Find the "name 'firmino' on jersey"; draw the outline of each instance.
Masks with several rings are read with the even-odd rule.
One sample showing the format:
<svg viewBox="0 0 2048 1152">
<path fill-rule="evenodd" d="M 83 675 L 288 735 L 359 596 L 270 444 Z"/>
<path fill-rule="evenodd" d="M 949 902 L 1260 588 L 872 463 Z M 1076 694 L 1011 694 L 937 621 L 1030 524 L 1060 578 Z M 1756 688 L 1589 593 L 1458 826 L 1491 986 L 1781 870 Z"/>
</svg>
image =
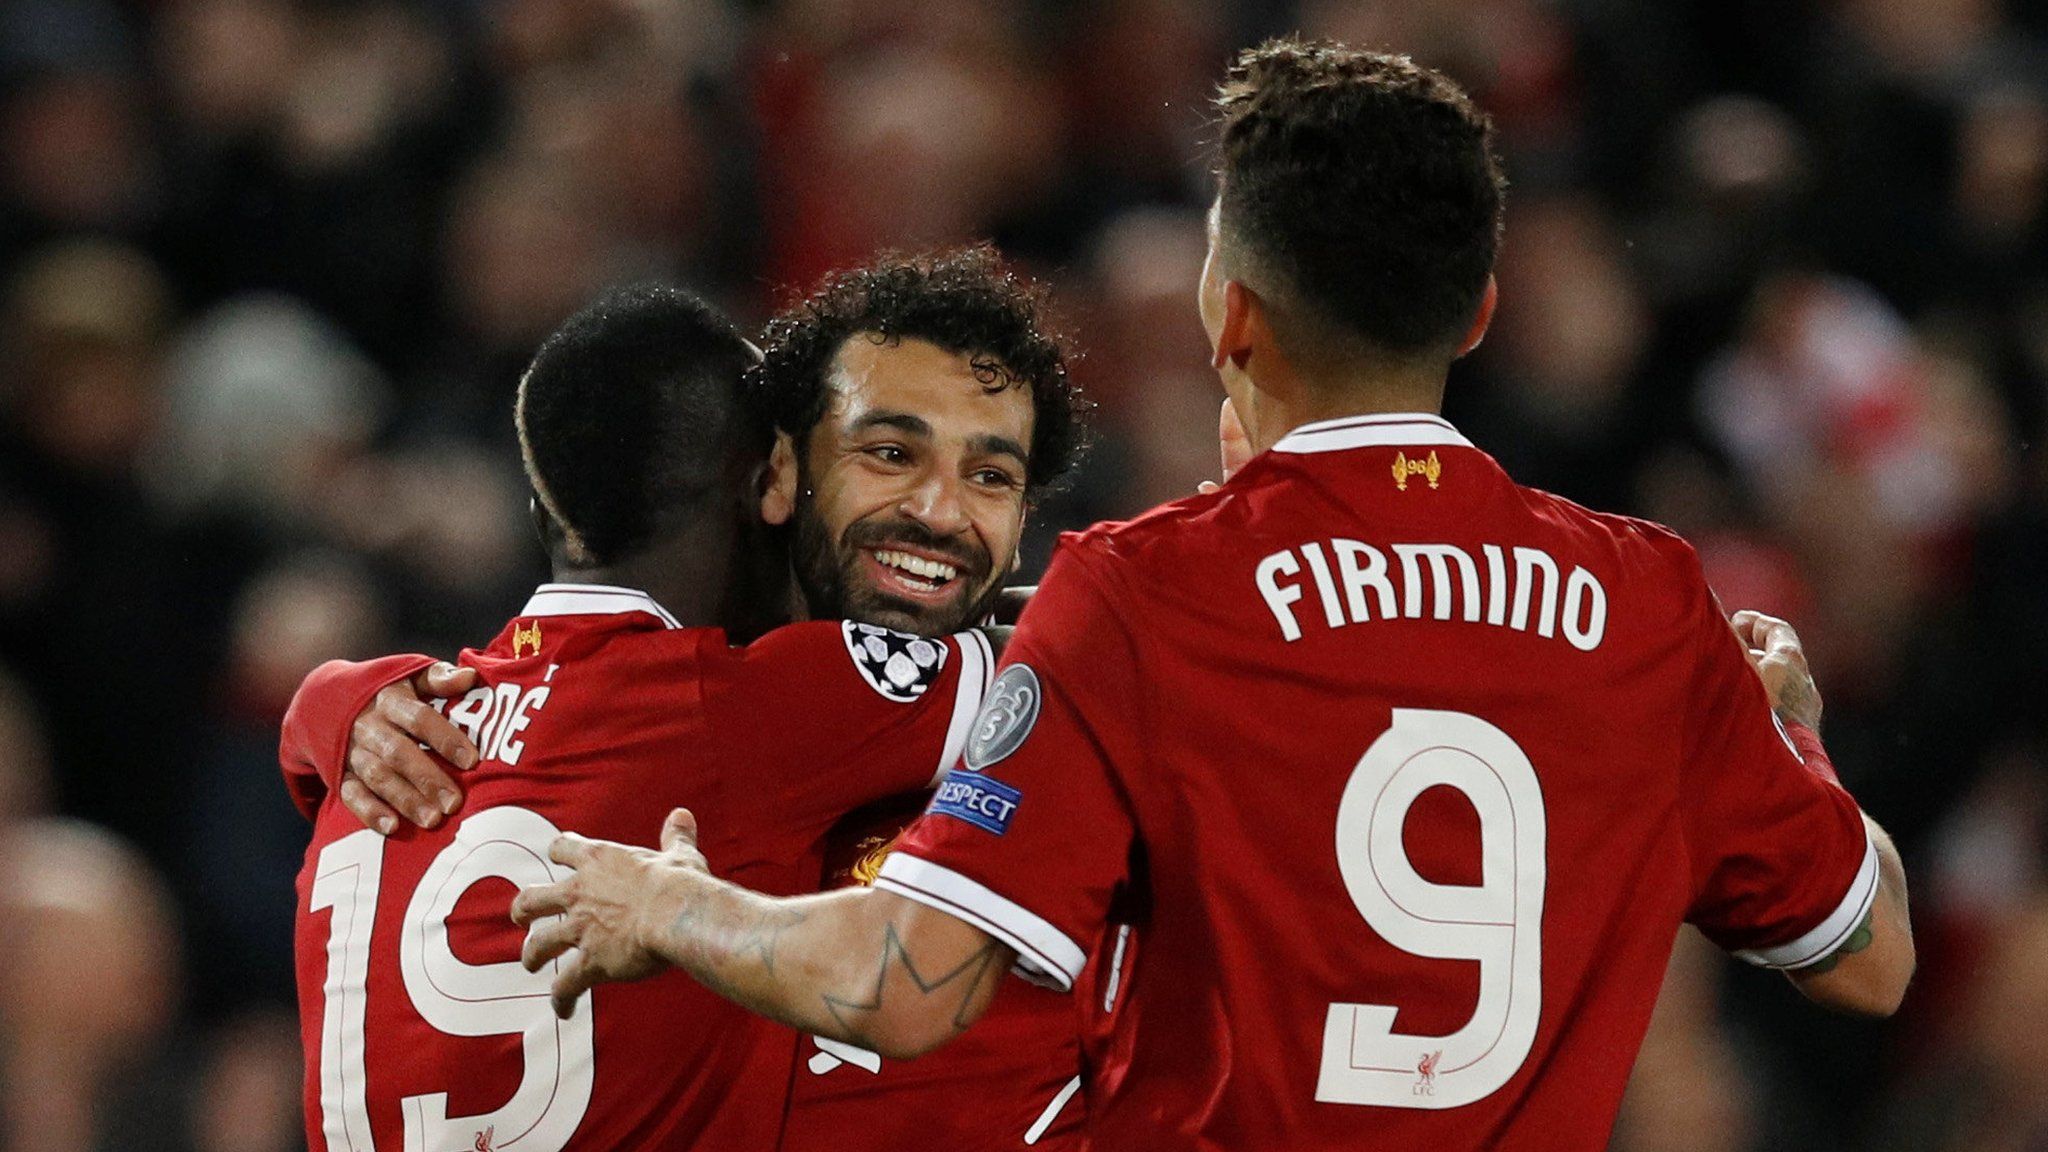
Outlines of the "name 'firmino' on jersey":
<svg viewBox="0 0 2048 1152">
<path fill-rule="evenodd" d="M 1316 610 L 1303 605 L 1306 584 L 1314 589 L 1321 620 L 1331 628 L 1397 618 L 1480 623 L 1549 638 L 1559 635 L 1580 651 L 1592 651 L 1605 635 L 1608 598 L 1604 587 L 1594 574 L 1576 564 L 1561 578 L 1559 561 L 1542 548 L 1492 543 L 1481 544 L 1479 559 L 1457 545 L 1442 543 L 1393 543 L 1383 547 L 1349 538 L 1309 542 L 1265 556 L 1256 567 L 1256 585 L 1287 642 L 1302 638 L 1303 618 L 1316 619 Z"/>
</svg>

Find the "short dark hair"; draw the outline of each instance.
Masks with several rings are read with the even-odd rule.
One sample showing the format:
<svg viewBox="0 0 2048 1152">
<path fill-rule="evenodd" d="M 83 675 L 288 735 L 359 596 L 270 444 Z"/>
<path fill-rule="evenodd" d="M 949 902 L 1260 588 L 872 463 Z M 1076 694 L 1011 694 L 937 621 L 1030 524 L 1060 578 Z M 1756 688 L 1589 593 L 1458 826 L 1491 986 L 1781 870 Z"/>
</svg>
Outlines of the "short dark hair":
<svg viewBox="0 0 2048 1152">
<path fill-rule="evenodd" d="M 691 294 L 668 286 L 643 285 L 607 291 L 546 338 L 520 383 L 515 415 L 525 469 L 538 500 L 561 529 L 573 563 L 611 565 L 638 553 L 729 479 L 736 454 L 765 455 L 767 432 L 750 419 L 740 399 L 740 377 L 755 359 L 749 345 L 722 313 Z"/>
<path fill-rule="evenodd" d="M 918 255 L 886 254 L 866 266 L 831 273 L 818 287 L 773 318 L 764 332 L 764 361 L 747 376 L 748 395 L 761 419 L 791 436 L 800 450 L 829 405 L 828 379 L 835 359 L 850 338 L 865 333 L 891 341 L 917 339 L 970 358 L 977 376 L 991 392 L 1018 385 L 1029 389 L 1034 417 L 1026 490 L 1040 492 L 1069 471 L 1085 444 L 1081 415 L 1087 405 L 1068 373 L 1069 347 L 1047 320 L 1044 288 L 1006 268 L 993 247 L 978 245 Z"/>
<path fill-rule="evenodd" d="M 1239 54 L 1219 91 L 1219 223 L 1231 272 L 1271 300 L 1283 318 L 1307 324 L 1313 337 L 1336 337 L 1380 355 L 1409 359 L 1453 352 L 1475 315 L 1497 255 L 1506 183 L 1494 151 L 1492 122 L 1453 81 L 1404 57 L 1358 50 L 1331 41 L 1276 39 Z"/>
</svg>

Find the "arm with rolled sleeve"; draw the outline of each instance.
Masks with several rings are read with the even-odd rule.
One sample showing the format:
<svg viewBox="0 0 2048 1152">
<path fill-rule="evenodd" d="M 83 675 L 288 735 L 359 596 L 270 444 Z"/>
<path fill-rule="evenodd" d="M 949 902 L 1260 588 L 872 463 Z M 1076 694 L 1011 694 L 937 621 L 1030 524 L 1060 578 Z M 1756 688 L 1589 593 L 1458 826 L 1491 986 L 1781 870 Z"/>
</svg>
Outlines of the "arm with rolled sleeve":
<svg viewBox="0 0 2048 1152">
<path fill-rule="evenodd" d="M 1069 989 L 1087 957 L 1081 942 L 1098 938 L 1113 891 L 1124 881 L 1135 830 L 1123 783 L 1136 770 L 1142 745 L 1134 718 L 1143 712 L 1135 644 L 1090 565 L 1085 541 L 1064 547 L 1024 615 L 959 766 L 946 778 L 925 817 L 909 829 L 882 869 L 875 886 L 960 916 L 1017 950 L 1022 974 Z"/>
<path fill-rule="evenodd" d="M 1769 695 L 1702 585 L 1698 603 L 1696 664 L 1685 727 L 1685 806 L 1694 888 L 1688 919 L 1716 943 L 1753 964 L 1784 970 L 1809 998 L 1844 1010 L 1883 1015 L 1895 1010 L 1912 971 L 1912 946 L 1905 905 L 1904 875 L 1889 839 L 1841 786 L 1816 734 L 1774 716 Z"/>
</svg>

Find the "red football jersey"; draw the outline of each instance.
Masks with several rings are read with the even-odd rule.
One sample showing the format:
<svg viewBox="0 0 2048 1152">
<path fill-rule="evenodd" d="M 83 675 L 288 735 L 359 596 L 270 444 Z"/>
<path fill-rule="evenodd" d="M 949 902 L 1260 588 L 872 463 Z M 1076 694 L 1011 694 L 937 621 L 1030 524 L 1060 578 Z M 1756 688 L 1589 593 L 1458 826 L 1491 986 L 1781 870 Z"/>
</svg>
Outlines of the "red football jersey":
<svg viewBox="0 0 2048 1152">
<path fill-rule="evenodd" d="M 913 1061 L 891 1060 L 852 1045 L 810 1036 L 803 1038 L 794 1077 L 782 1152 L 901 1152 L 930 1147 L 953 1152 L 1005 1152 L 1027 1146 L 1063 1152 L 1081 1147 L 1085 1111 L 1075 1005 L 1067 994 L 1017 981 L 1006 981 L 976 1028 L 939 1050 Z M 928 789 L 850 814 L 832 834 L 824 880 L 826 889 L 871 883 L 904 827 L 923 809 Z"/>
<path fill-rule="evenodd" d="M 924 785 L 957 754 L 985 683 L 991 654 L 979 634 L 932 640 L 837 622 L 795 625 L 736 650 L 718 629 L 681 628 L 644 593 L 596 586 L 545 585 L 487 649 L 462 655 L 485 683 L 445 709 L 482 751 L 457 817 L 433 832 L 409 828 L 387 839 L 365 829 L 331 797 L 322 799 L 298 888 L 297 957 L 311 1149 L 546 1152 L 558 1149 L 773 1149 L 782 1121 L 797 1036 L 728 1004 L 679 973 L 593 990 L 570 1021 L 555 1020 L 546 997 L 554 968 L 530 975 L 517 963 L 523 936 L 506 915 L 516 889 L 569 876 L 545 854 L 558 829 L 632 843 L 650 843 L 669 808 L 686 805 L 702 816 L 703 850 L 722 875 L 765 892 L 814 891 L 827 831 L 849 808 Z M 325 669 L 300 691 L 280 755 L 302 798 L 337 779 L 352 717 L 382 684 L 425 663 L 425 658 Z"/>
<path fill-rule="evenodd" d="M 1876 858 L 1854 800 L 1792 748 L 1685 543 L 1664 530 L 1520 487 L 1438 417 L 1396 416 L 1330 421 L 1297 430 L 1214 493 L 1066 539 L 1019 626 L 964 754 L 875 883 L 972 921 L 1017 948 L 1023 970 L 1064 986 L 1074 980 L 1114 898 L 1135 887 L 1149 900 L 1143 956 L 1119 1009 L 1128 1065 L 1113 1084 L 1091 1082 L 1091 1132 L 1102 1147 L 1164 1149 L 1603 1148 L 1681 921 L 1759 963 L 1794 967 L 1828 953 L 1861 919 L 1876 891 Z"/>
</svg>

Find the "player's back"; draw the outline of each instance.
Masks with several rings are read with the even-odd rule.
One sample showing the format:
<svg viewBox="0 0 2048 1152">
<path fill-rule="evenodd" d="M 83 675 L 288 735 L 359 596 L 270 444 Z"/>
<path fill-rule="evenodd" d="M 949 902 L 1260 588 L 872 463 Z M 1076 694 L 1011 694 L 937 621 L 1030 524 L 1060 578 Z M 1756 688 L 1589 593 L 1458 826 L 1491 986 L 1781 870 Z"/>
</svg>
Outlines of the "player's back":
<svg viewBox="0 0 2048 1152">
<path fill-rule="evenodd" d="M 529 975 L 518 962 L 523 933 L 507 917 L 516 889 L 569 876 L 546 855 L 560 830 L 629 843 L 650 843 L 669 808 L 687 805 L 703 819 L 705 854 L 734 880 L 774 894 L 815 890 L 826 828 L 845 807 L 928 781 L 957 712 L 952 685 L 964 675 L 975 698 L 985 678 L 950 640 L 928 641 L 930 660 L 910 661 L 896 682 L 855 669 L 862 656 L 837 624 L 798 625 L 737 651 L 719 630 L 682 628 L 639 592 L 548 585 L 486 650 L 463 654 L 484 683 L 445 710 L 481 750 L 461 811 L 435 831 L 408 829 L 387 839 L 365 829 L 331 797 L 322 803 L 299 883 L 298 960 L 311 1147 L 476 1152 L 492 1149 L 772 1149 L 783 1117 L 795 1034 L 743 1012 L 678 973 L 593 990 L 567 1022 L 555 1019 L 547 997 L 554 967 Z M 786 701 L 801 698 L 813 709 L 791 716 Z"/>
<path fill-rule="evenodd" d="M 1780 775 L 1744 775 L 1758 758 L 1789 755 L 1686 547 L 1668 532 L 1518 487 L 1443 422 L 1379 419 L 1311 426 L 1254 462 L 1222 492 L 1068 544 L 1125 617 L 1138 683 L 1111 689 L 1137 717 L 1129 740 L 1109 746 L 1146 862 L 1154 910 L 1144 964 L 1128 1002 L 1131 1068 L 1096 1107 L 1104 1146 L 1268 1147 L 1601 1148 L 1681 922 L 1691 917 L 1730 948 L 1812 947 L 1873 879 L 1852 800 L 1769 795 Z M 1743 859 L 1765 878 L 1798 870 L 1785 854 L 1809 853 L 1804 887 L 1744 879 Z M 1748 722 L 1731 744 L 1724 721 L 1736 712 Z"/>
</svg>

